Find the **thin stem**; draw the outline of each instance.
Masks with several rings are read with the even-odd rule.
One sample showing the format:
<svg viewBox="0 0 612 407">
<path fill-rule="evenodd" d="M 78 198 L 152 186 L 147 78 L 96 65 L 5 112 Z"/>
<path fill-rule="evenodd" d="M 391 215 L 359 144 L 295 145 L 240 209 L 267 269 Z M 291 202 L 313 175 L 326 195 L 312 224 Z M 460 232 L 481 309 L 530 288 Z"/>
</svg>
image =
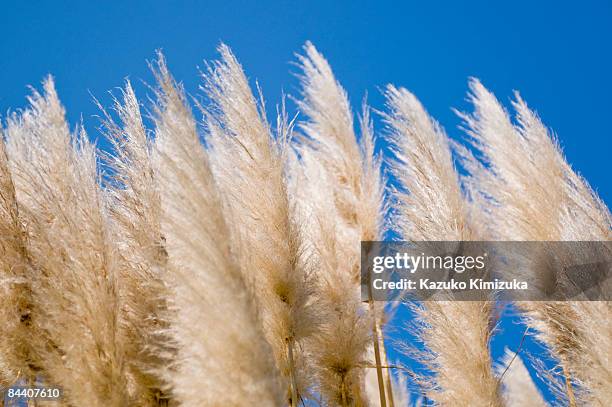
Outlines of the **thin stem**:
<svg viewBox="0 0 612 407">
<path fill-rule="evenodd" d="M 382 372 L 382 368 L 380 348 L 376 318 L 374 316 L 372 330 L 373 334 L 373 341 L 375 358 L 379 391 L 380 401 L 381 407 L 386 407 L 386 401 L 385 394 L 384 381 Z M 373 302 L 371 300 L 371 310 L 374 310 L 373 306 Z"/>
<path fill-rule="evenodd" d="M 502 383 L 501 382 L 506 373 L 509 369 L 521 350 L 529 330 L 529 327 L 527 327 L 524 332 L 517 350 L 499 378 L 498 382 Z"/>
<path fill-rule="evenodd" d="M 288 338 L 287 341 L 287 345 L 288 359 L 290 380 L 291 402 L 291 407 L 297 407 L 299 402 L 298 395 L 297 386 L 297 382 L 295 374 L 295 365 L 294 361 L 293 348 L 294 342 L 292 338 Z"/>
<path fill-rule="evenodd" d="M 379 337 L 379 330 L 374 303 L 372 291 L 371 270 L 367 269 L 368 285 L 368 303 L 372 319 L 372 326 L 373 342 L 377 374 L 380 402 L 380 407 L 387 407 L 385 393 L 384 381 L 383 377 L 382 368 Z M 366 248 L 366 253 L 369 252 L 369 247 Z"/>
<path fill-rule="evenodd" d="M 393 393 L 392 381 L 391 379 L 392 375 L 387 368 L 384 372 L 387 389 L 387 395 L 389 403 L 389 407 L 395 407 Z M 388 363 L 386 350 L 384 340 L 384 335 L 381 329 L 379 324 L 377 327 L 379 335 L 380 341 L 381 350 L 381 354 L 384 359 L 383 363 L 386 364 Z M 382 370 L 382 365 L 381 368 Z"/>
<path fill-rule="evenodd" d="M 577 406 L 572 384 L 571 381 L 571 377 L 569 371 L 566 366 L 566 363 L 563 363 L 562 365 L 564 377 L 565 377 L 565 383 L 566 385 L 569 404 L 570 407 L 575 407 Z"/>
<path fill-rule="evenodd" d="M 403 371 L 413 378 L 416 378 L 416 376 L 411 370 L 401 366 L 393 365 L 383 365 L 382 364 L 381 369 L 397 369 Z M 371 368 L 375 368 L 375 366 L 366 366 L 364 367 Z"/>
</svg>

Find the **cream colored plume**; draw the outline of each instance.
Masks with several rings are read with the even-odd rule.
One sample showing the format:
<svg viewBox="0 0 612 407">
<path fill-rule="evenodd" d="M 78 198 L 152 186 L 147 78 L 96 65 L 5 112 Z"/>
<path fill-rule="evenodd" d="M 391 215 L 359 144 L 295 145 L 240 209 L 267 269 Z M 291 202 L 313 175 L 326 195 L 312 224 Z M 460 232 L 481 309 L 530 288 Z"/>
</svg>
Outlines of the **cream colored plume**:
<svg viewBox="0 0 612 407">
<path fill-rule="evenodd" d="M 391 168 L 400 185 L 395 191 L 397 216 L 396 227 L 405 239 L 411 241 L 457 241 L 478 239 L 477 229 L 469 217 L 469 208 L 462 194 L 457 173 L 454 168 L 446 135 L 436 122 L 431 119 L 415 96 L 406 90 L 389 86 L 386 91 L 388 111 L 384 116 L 390 131 L 390 141 L 393 145 L 395 158 L 391 163 Z M 482 302 L 430 301 L 415 309 L 422 327 L 420 335 L 431 354 L 423 355 L 423 361 L 434 374 L 427 397 L 440 405 L 467 406 L 499 406 L 503 404 L 497 381 L 492 372 L 489 350 L 489 343 L 492 333 L 492 302 L 484 298 Z"/>
<path fill-rule="evenodd" d="M 31 380 L 34 376 L 32 369 L 32 351 L 29 339 L 34 333 L 31 323 L 31 293 L 27 278 L 31 267 L 27 246 L 26 236 L 15 195 L 15 191 L 3 137 L 0 132 L 0 324 L 3 328 L 0 337 L 0 387 L 10 386 L 20 378 Z"/>
<path fill-rule="evenodd" d="M 329 64 L 310 42 L 304 46 L 305 55 L 299 57 L 302 70 L 302 99 L 297 101 L 300 110 L 309 118 L 300 124 L 305 136 L 301 138 L 302 143 L 311 147 L 316 157 L 333 181 L 333 194 L 338 213 L 347 226 L 355 229 L 360 239 L 366 241 L 380 239 L 384 231 L 383 218 L 385 212 L 384 193 L 384 183 L 380 172 L 381 160 L 374 152 L 374 136 L 368 108 L 365 103 L 361 120 L 361 143 L 358 143 L 354 130 L 353 117 L 347 94 L 335 78 Z"/>
<path fill-rule="evenodd" d="M 14 178 L 17 201 L 27 226 L 29 254 L 36 271 L 30 275 L 33 302 L 32 323 L 39 333 L 32 341 L 36 349 L 36 365 L 42 369 L 41 374 L 49 384 L 63 387 L 65 400 L 72 405 L 103 406 L 124 406 L 130 402 L 126 387 L 125 346 L 119 320 L 121 306 L 117 284 L 119 268 L 119 258 L 109 230 L 104 197 L 100 189 L 94 149 L 83 132 L 72 135 L 64 118 L 64 110 L 60 104 L 52 80 L 48 79 L 44 84 L 44 94 L 34 93 L 30 98 L 30 108 L 9 118 L 7 131 L 10 168 Z"/>
<path fill-rule="evenodd" d="M 199 139 L 195 121 L 187 106 L 182 90 L 169 75 L 164 60 L 160 58 L 157 75 L 159 80 L 158 105 L 156 117 L 156 145 L 159 157 L 157 169 L 162 206 L 161 224 L 169 259 L 167 280 L 173 291 L 169 333 L 176 344 L 176 360 L 163 372 L 176 399 L 182 406 L 245 406 L 249 405 L 282 406 L 284 396 L 271 350 L 259 325 L 258 310 L 245 281 L 237 254 L 232 251 L 229 227 L 224 217 L 221 199 L 211 171 L 207 154 Z"/>
<path fill-rule="evenodd" d="M 299 152 L 306 179 L 304 188 L 309 190 L 310 214 L 317 222 L 315 235 L 318 242 L 317 255 L 322 265 L 318 274 L 320 297 L 329 308 L 327 324 L 333 335 L 317 337 L 321 342 L 315 343 L 316 353 L 329 355 L 319 359 L 316 365 L 325 394 L 340 405 L 341 400 L 335 397 L 341 393 L 356 402 L 363 396 L 363 364 L 368 364 L 367 351 L 369 343 L 375 344 L 377 356 L 385 359 L 381 329 L 384 319 L 383 312 L 370 301 L 368 310 L 360 306 L 360 241 L 380 240 L 384 234 L 383 220 L 386 209 L 384 201 L 383 180 L 380 173 L 380 159 L 374 152 L 374 137 L 368 109 L 365 105 L 361 119 L 361 145 L 357 141 L 353 127 L 353 114 L 345 91 L 336 80 L 328 63 L 312 44 L 308 43 L 304 47 L 305 55 L 299 57 L 301 67 L 302 97 L 297 103 L 301 111 L 306 114 L 308 120 L 301 123 L 303 134 L 300 140 Z M 352 341 L 364 347 L 350 352 L 351 359 L 347 358 L 343 349 L 345 341 Z M 387 376 L 387 388 L 392 384 L 388 375 L 380 370 L 380 362 L 376 364 L 380 377 L 380 393 L 384 394 L 383 376 Z M 327 371 L 339 363 L 349 370 L 340 374 L 327 375 Z M 353 319 L 359 322 L 356 329 L 345 330 L 345 325 Z M 348 295 L 344 299 L 336 293 L 340 289 L 347 290 Z M 343 381 L 350 377 L 351 386 L 345 386 Z M 355 394 L 346 395 L 347 389 L 355 390 Z M 340 280 L 334 288 L 332 281 Z"/>
<path fill-rule="evenodd" d="M 466 153 L 464 158 L 470 174 L 473 193 L 490 216 L 487 221 L 492 225 L 490 236 L 500 240 L 573 241 L 590 240 L 609 241 L 612 222 L 609 210 L 590 188 L 584 179 L 575 173 L 566 161 L 555 139 L 536 115 L 517 94 L 514 104 L 517 124 L 512 124 L 508 115 L 495 97 L 476 79 L 470 83 L 475 111 L 473 115 L 462 115 L 466 122 L 471 142 L 482 155 L 482 163 Z M 612 397 L 612 374 L 608 357 L 612 349 L 612 325 L 606 315 L 611 315 L 608 302 L 565 302 L 526 302 L 518 304 L 531 316 L 530 322 L 538 331 L 538 335 L 550 348 L 561 364 L 566 382 L 566 396 L 570 405 L 582 402 L 603 405 Z M 535 259 L 526 272 L 534 278 L 552 272 L 555 279 L 562 278 L 562 269 L 548 270 L 545 259 Z M 566 257 L 567 253 L 554 253 L 558 257 Z"/>
<path fill-rule="evenodd" d="M 126 362 L 133 378 L 130 390 L 142 405 L 157 405 L 159 399 L 165 397 L 160 390 L 163 385 L 154 373 L 167 363 L 166 357 L 171 357 L 171 350 L 163 333 L 163 315 L 166 311 L 167 293 L 163 281 L 167 258 L 160 227 L 161 207 L 160 196 L 152 162 L 151 148 L 141 116 L 139 102 L 128 80 L 122 93 L 122 101 L 115 99 L 114 109 L 122 124 L 116 123 L 105 110 L 104 132 L 113 147 L 113 154 L 105 157 L 112 170 L 107 185 L 110 197 L 109 209 L 122 263 L 120 275 L 120 288 L 125 305 L 123 318 L 128 336 Z"/>
<path fill-rule="evenodd" d="M 285 164 L 291 128 L 281 117 L 277 140 L 273 135 L 266 120 L 263 105 L 258 104 L 250 89 L 241 67 L 229 49 L 223 45 L 219 48 L 222 59 L 211 66 L 205 76 L 205 90 L 212 104 L 205 111 L 210 138 L 213 168 L 229 210 L 237 226 L 232 232 L 232 246 L 240 256 L 239 260 L 247 282 L 255 294 L 261 311 L 266 336 L 272 347 L 281 373 L 287 379 L 291 402 L 296 406 L 300 395 L 311 384 L 301 365 L 300 342 L 311 335 L 319 318 L 313 305 L 313 283 L 307 257 L 302 256 L 304 249 L 301 225 L 292 220 L 293 210 L 288 199 Z"/>
</svg>

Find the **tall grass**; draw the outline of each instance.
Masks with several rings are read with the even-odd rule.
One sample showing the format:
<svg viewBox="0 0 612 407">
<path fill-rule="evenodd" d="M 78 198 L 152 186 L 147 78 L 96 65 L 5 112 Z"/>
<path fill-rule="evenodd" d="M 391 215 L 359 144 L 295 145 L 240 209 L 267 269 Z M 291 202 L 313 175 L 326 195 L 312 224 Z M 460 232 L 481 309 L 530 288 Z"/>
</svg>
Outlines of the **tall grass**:
<svg viewBox="0 0 612 407">
<path fill-rule="evenodd" d="M 274 353 L 278 368 L 287 382 L 289 404 L 295 407 L 311 383 L 305 370 L 297 367 L 303 364 L 301 349 L 303 341 L 310 336 L 318 319 L 313 302 L 313 285 L 310 266 L 304 256 L 300 224 L 291 219 L 292 210 L 287 192 L 285 165 L 291 126 L 281 115 L 275 139 L 267 122 L 263 105 L 257 102 L 249 87 L 248 81 L 235 57 L 227 47 L 222 45 L 219 50 L 223 59 L 212 64 L 204 76 L 204 88 L 212 104 L 203 110 L 206 118 L 214 168 L 229 211 L 236 221 L 232 241 L 248 283 L 259 304 L 264 331 Z"/>
<path fill-rule="evenodd" d="M 133 378 L 133 393 L 138 395 L 141 404 L 156 405 L 164 395 L 160 392 L 163 385 L 153 372 L 171 360 L 171 350 L 164 335 L 164 314 L 167 308 L 168 291 L 164 283 L 167 265 L 167 254 L 161 229 L 161 201 L 157 177 L 153 168 L 151 144 L 142 121 L 139 104 L 129 80 L 122 91 L 122 101 L 116 100 L 114 109 L 122 123 L 117 125 L 109 113 L 105 112 L 104 131 L 113 148 L 114 154 L 105 156 L 111 172 L 107 186 L 111 202 L 109 209 L 114 236 L 121 243 L 118 250 L 124 265 L 119 273 L 128 335 L 126 346 L 126 364 Z"/>
<path fill-rule="evenodd" d="M 28 341 L 35 350 L 34 364 L 42 369 L 42 374 L 50 384 L 61 386 L 69 403 L 76 405 L 103 406 L 124 406 L 129 400 L 125 361 L 125 333 L 121 326 L 121 301 L 118 284 L 120 265 L 117 248 L 111 236 L 105 193 L 100 189 L 94 149 L 83 130 L 78 128 L 76 135 L 70 132 L 52 80 L 48 78 L 44 84 L 44 94 L 33 92 L 28 109 L 9 118 L 6 131 L 9 162 L 17 198 L 28 238 L 27 249 L 33 265 L 29 278 L 32 294 L 32 323 L 37 335 L 29 335 Z"/>
<path fill-rule="evenodd" d="M 210 166 L 207 154 L 199 140 L 194 119 L 186 104 L 182 91 L 170 76 L 162 58 L 158 74 L 160 84 L 156 117 L 156 149 L 159 155 L 157 169 L 162 203 L 161 228 L 166 244 L 169 259 L 166 280 L 172 292 L 168 333 L 177 350 L 176 359 L 162 371 L 162 375 L 170 385 L 171 391 L 181 405 L 192 406 L 210 405 L 214 406 L 247 405 L 256 400 L 263 405 L 280 405 L 282 399 L 278 373 L 260 325 L 252 295 L 247 288 L 236 254 L 232 252 L 229 227 L 223 213 L 223 206 Z"/>
<path fill-rule="evenodd" d="M 395 155 L 390 167 L 401 186 L 395 190 L 397 216 L 395 225 L 404 238 L 411 241 L 456 241 L 479 240 L 479 225 L 470 217 L 470 205 L 463 196 L 459 183 L 459 178 L 454 168 L 448 141 L 441 127 L 430 118 L 416 97 L 405 89 L 389 86 L 386 93 L 389 112 L 385 115 Z M 493 317 L 493 305 L 492 298 L 483 297 L 479 302 L 455 302 L 450 298 L 444 301 L 430 301 L 415 309 L 422 326 L 420 335 L 427 348 L 427 352 L 419 357 L 434 375 L 433 380 L 425 377 L 427 398 L 441 405 L 468 406 L 503 406 L 497 382 L 492 371 L 489 344 L 492 335 Z"/>
<path fill-rule="evenodd" d="M 516 124 L 512 123 L 508 114 L 493 95 L 474 79 L 470 84 L 472 92 L 471 99 L 476 109 L 474 115 L 462 115 L 469 130 L 470 141 L 483 158 L 479 161 L 464 150 L 463 155 L 470 173 L 470 186 L 488 217 L 492 237 L 500 240 L 573 241 L 591 240 L 610 241 L 612 221 L 609 210 L 591 189 L 584 179 L 575 173 L 564 158 L 557 141 L 517 93 L 513 105 L 516 112 Z M 608 360 L 612 345 L 611 326 L 609 320 L 610 308 L 607 302 L 570 302 L 524 302 L 519 304 L 528 314 L 530 323 L 537 329 L 539 338 L 545 342 L 558 360 L 565 375 L 567 400 L 571 406 L 586 403 L 604 406 L 611 397 L 612 381 Z M 535 278 L 551 274 L 553 279 L 562 279 L 564 270 L 561 264 L 550 258 L 532 258 L 526 270 Z M 568 256 L 564 253 L 555 253 L 555 258 Z M 577 258 L 585 257 L 586 253 L 574 253 Z"/>
<path fill-rule="evenodd" d="M 385 207 L 380 169 L 380 159 L 375 155 L 373 134 L 368 108 L 364 105 L 362 124 L 361 145 L 357 142 L 353 126 L 353 116 L 346 93 L 334 76 L 328 63 L 312 44 L 308 43 L 304 47 L 305 55 L 299 57 L 301 69 L 302 97 L 296 102 L 309 120 L 299 123 L 303 133 L 301 137 L 302 155 L 307 154 L 321 166 L 319 176 L 330 178 L 329 189 L 316 194 L 317 200 L 312 202 L 313 214 L 320 223 L 317 240 L 321 241 L 319 252 L 321 263 L 328 266 L 319 295 L 331 315 L 324 321 L 331 325 L 332 335 L 317 336 L 313 343 L 315 347 L 314 353 L 323 356 L 317 364 L 319 375 L 327 379 L 320 382 L 328 387 L 328 392 L 348 404 L 353 400 L 360 400 L 363 396 L 362 392 L 355 390 L 355 384 L 363 381 L 362 367 L 366 359 L 367 346 L 371 343 L 374 349 L 381 405 L 386 405 L 386 398 L 381 367 L 380 336 L 381 312 L 370 299 L 368 311 L 360 307 L 359 240 L 368 241 L 381 240 L 383 233 L 383 219 Z M 309 178 L 314 187 L 322 181 L 311 173 Z M 348 352 L 343 349 L 347 340 L 354 347 Z M 364 331 L 366 324 L 371 325 L 369 334 Z M 338 288 L 345 292 L 338 299 Z M 346 324 L 353 325 L 359 329 L 342 326 Z M 332 303 L 328 302 L 328 298 L 336 298 Z M 333 276 L 340 271 L 343 276 Z M 348 293 L 352 293 L 353 298 L 348 298 Z"/>
<path fill-rule="evenodd" d="M 27 237 L 22 222 L 22 217 L 16 198 L 15 188 L 10 171 L 7 153 L 3 138 L 0 138 L 0 289 L 0 317 L 3 327 L 3 333 L 0 337 L 0 386 L 4 387 L 10 385 L 22 377 L 28 380 L 33 379 L 36 373 L 29 337 L 35 332 L 31 323 L 31 314 L 32 310 L 30 286 L 28 278 L 31 272 L 32 263 L 27 247 Z"/>
<path fill-rule="evenodd" d="M 540 362 L 509 352 L 499 361 L 492 360 L 489 343 L 495 334 L 496 302 L 489 295 L 470 302 L 453 301 L 453 296 L 411 305 L 417 330 L 415 342 L 395 344 L 425 370 L 412 371 L 388 360 L 385 328 L 394 311 L 362 289 L 360 242 L 384 240 L 389 229 L 407 241 L 533 240 L 610 241 L 612 218 L 607 207 L 566 161 L 555 138 L 517 94 L 514 121 L 495 97 L 476 80 L 470 82 L 474 114 L 464 114 L 468 146 L 450 140 L 413 94 L 403 88 L 387 86 L 382 116 L 384 139 L 381 144 L 366 101 L 357 116 L 326 58 L 309 42 L 298 57 L 301 93 L 293 98 L 300 113 L 290 120 L 284 104 L 277 108 L 276 124 L 269 124 L 260 87 L 253 90 L 241 65 L 227 46 L 219 46 L 220 60 L 209 63 L 203 74 L 203 97 L 192 100 L 202 118 L 196 120 L 183 87 L 173 79 L 161 54 L 152 66 L 156 80 L 151 106 L 142 105 L 128 80 L 110 110 L 102 108 L 102 131 L 113 148 L 98 154 L 81 125 L 71 132 L 51 78 L 45 80 L 42 92 L 33 91 L 26 109 L 13 113 L 3 122 L 0 155 L 0 386 L 37 381 L 64 389 L 63 406 L 293 406 L 389 407 L 412 405 L 471 406 L 546 405 L 528 373 L 527 364 L 561 384 L 561 404 L 605 406 L 612 397 L 610 304 L 606 302 L 523 302 L 518 305 L 536 338 L 545 343 L 559 367 L 543 373 Z M 568 253 L 555 253 L 558 264 L 546 257 L 529 259 L 519 271 L 533 278 L 562 277 Z M 460 177 L 453 159 L 460 158 L 467 174 Z M 147 128 L 143 108 L 151 112 L 152 129 Z"/>
</svg>

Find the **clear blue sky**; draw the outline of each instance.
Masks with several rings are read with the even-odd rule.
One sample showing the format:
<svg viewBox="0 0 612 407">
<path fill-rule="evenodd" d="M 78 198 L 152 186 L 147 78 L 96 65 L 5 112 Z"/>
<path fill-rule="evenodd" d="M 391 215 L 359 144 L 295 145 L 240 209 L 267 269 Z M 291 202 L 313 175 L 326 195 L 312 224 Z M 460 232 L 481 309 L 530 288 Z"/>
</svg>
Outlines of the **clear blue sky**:
<svg viewBox="0 0 612 407">
<path fill-rule="evenodd" d="M 460 135 L 459 122 L 449 107 L 469 108 L 465 102 L 467 76 L 477 76 L 506 103 L 513 89 L 520 90 L 528 102 L 558 134 L 570 162 L 585 176 L 608 203 L 612 200 L 609 155 L 612 145 L 608 123 L 612 105 L 612 6 L 610 2 L 585 0 L 578 2 L 517 0 L 510 2 L 469 1 L 455 2 L 425 1 L 383 2 L 335 1 L 284 2 L 186 1 L 129 1 L 81 2 L 71 1 L 3 2 L 0 11 L 0 113 L 25 104 L 26 85 L 37 84 L 49 72 L 57 78 L 57 87 L 73 124 L 82 116 L 91 133 L 96 112 L 89 92 L 107 102 L 106 91 L 122 84 L 123 77 L 152 81 L 145 60 L 154 58 L 154 49 L 162 48 L 176 77 L 184 82 L 188 91 L 196 93 L 199 80 L 196 69 L 206 59 L 215 57 L 215 47 L 221 41 L 228 43 L 242 62 L 250 78 L 259 80 L 271 106 L 278 102 L 281 89 L 294 94 L 297 87 L 290 63 L 305 40 L 311 40 L 327 57 L 356 105 L 367 90 L 374 107 L 381 107 L 380 87 L 390 82 L 411 89 L 453 137 Z"/>
<path fill-rule="evenodd" d="M 5 1 L 0 8 L 0 114 L 25 105 L 28 84 L 37 85 L 48 72 L 56 77 L 58 91 L 73 125 L 82 117 L 89 132 L 96 137 L 97 110 L 91 100 L 90 92 L 108 106 L 108 90 L 121 86 L 125 76 L 132 79 L 142 97 L 147 91 L 139 80 L 152 81 L 145 61 L 153 59 L 155 49 L 163 49 L 173 74 L 184 83 L 189 93 L 196 93 L 199 80 L 196 67 L 216 56 L 215 48 L 221 40 L 231 46 L 251 78 L 259 81 L 272 111 L 282 92 L 297 94 L 296 68 L 290 64 L 304 42 L 310 39 L 326 56 L 356 107 L 366 91 L 374 108 L 382 108 L 380 90 L 387 82 L 406 87 L 416 94 L 452 137 L 460 137 L 459 120 L 449 108 L 470 109 L 465 100 L 468 76 L 479 77 L 505 104 L 516 88 L 558 135 L 570 163 L 584 175 L 607 203 L 612 202 L 610 175 L 611 136 L 608 124 L 612 106 L 612 6 L 609 2 L 585 0 L 578 2 L 516 0 L 505 2 L 475 1 L 439 1 L 369 2 L 349 1 L 261 2 L 131 1 L 80 2 L 70 1 Z M 516 318 L 505 318 L 503 338 L 517 345 L 523 329 L 514 324 Z"/>
</svg>

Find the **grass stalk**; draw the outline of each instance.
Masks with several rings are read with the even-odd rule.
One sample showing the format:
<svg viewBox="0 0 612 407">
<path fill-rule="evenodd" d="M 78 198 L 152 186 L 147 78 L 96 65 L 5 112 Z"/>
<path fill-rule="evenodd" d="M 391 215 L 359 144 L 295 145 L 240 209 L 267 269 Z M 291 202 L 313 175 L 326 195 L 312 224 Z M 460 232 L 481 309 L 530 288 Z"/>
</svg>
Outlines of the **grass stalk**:
<svg viewBox="0 0 612 407">
<path fill-rule="evenodd" d="M 380 406 L 385 407 L 387 406 L 386 402 L 384 380 L 382 370 L 382 365 L 380 348 L 379 329 L 375 306 L 372 291 L 371 270 L 367 269 L 368 283 L 368 304 L 370 312 L 372 316 L 372 337 L 373 343 L 378 386 L 380 401 Z M 370 248 L 368 242 L 368 247 L 365 249 L 368 253 Z"/>
<path fill-rule="evenodd" d="M 389 407 L 395 407 L 393 392 L 393 386 L 391 372 L 387 369 L 382 372 L 385 377 L 385 382 Z M 386 350 L 384 342 L 384 334 L 380 326 L 377 321 L 375 321 L 377 328 L 382 358 L 384 356 L 384 360 L 382 361 L 383 365 L 387 365 L 388 363 Z M 381 370 L 383 367 L 381 365 Z"/>
<path fill-rule="evenodd" d="M 372 325 L 373 339 L 375 359 L 377 375 L 381 407 L 385 407 L 387 406 L 385 394 L 384 380 L 382 370 L 380 347 L 378 332 L 379 331 L 377 322 L 374 317 Z M 374 302 L 370 301 L 370 309 L 373 310 L 373 303 Z"/>
<path fill-rule="evenodd" d="M 372 320 L 372 328 L 373 342 L 375 361 L 380 400 L 381 407 L 387 407 L 386 401 L 381 359 L 379 336 L 379 329 L 372 294 L 371 282 L 368 283 L 368 303 L 370 311 L 373 317 Z M 368 272 L 368 279 L 371 279 L 371 274 Z"/>
<path fill-rule="evenodd" d="M 287 340 L 288 365 L 289 371 L 290 381 L 291 407 L 298 407 L 298 396 L 297 383 L 295 371 L 295 364 L 293 352 L 294 341 L 292 337 Z"/>
<path fill-rule="evenodd" d="M 569 372 L 569 370 L 566 363 L 562 363 L 563 374 L 564 376 L 567 393 L 569 405 L 569 407 L 577 407 L 575 395 L 573 390 L 573 386 L 571 382 L 571 376 Z"/>
</svg>

